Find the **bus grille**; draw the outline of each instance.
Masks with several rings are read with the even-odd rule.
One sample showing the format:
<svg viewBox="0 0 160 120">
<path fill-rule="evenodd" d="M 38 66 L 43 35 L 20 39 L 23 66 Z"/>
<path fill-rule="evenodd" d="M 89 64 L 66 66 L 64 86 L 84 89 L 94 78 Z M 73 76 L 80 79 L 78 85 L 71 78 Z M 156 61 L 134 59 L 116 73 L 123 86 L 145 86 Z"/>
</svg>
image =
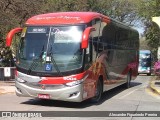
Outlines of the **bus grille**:
<svg viewBox="0 0 160 120">
<path fill-rule="evenodd" d="M 25 85 L 28 85 L 26 86 L 38 89 L 43 89 L 47 90 L 60 89 L 67 87 L 66 86 L 62 84 L 51 84 L 53 85 L 47 84 L 40 84 L 36 82 L 26 82 Z M 42 86 L 43 86 L 43 87 L 42 88 Z M 45 86 L 45 87 L 44 88 L 44 86 Z"/>
</svg>

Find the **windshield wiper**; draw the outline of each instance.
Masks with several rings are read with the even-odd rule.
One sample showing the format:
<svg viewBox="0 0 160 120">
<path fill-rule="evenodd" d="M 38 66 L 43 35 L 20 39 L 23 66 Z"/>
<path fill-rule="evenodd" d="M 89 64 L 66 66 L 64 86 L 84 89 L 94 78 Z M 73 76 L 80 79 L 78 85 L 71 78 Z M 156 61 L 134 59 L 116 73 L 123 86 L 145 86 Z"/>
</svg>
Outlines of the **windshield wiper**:
<svg viewBox="0 0 160 120">
<path fill-rule="evenodd" d="M 51 57 L 51 61 L 55 67 L 55 68 L 57 72 L 60 76 L 64 76 L 63 75 L 59 69 L 56 62 L 55 61 L 52 51 L 52 45 L 48 54 L 49 57 Z"/>
<path fill-rule="evenodd" d="M 30 66 L 28 70 L 28 74 L 30 74 L 34 68 L 35 69 L 37 66 L 38 62 L 42 62 L 44 60 L 42 59 L 44 52 L 44 45 L 39 56 L 37 57 L 39 58 L 34 59 Z M 52 51 L 52 45 L 49 51 L 49 52 L 46 57 L 51 57 L 51 61 L 53 64 L 57 72 L 60 76 L 64 76 L 63 75 L 60 71 L 54 59 Z M 46 62 L 47 64 L 47 61 Z"/>
<path fill-rule="evenodd" d="M 38 62 L 42 62 L 42 60 L 43 62 L 42 57 L 44 53 L 44 44 L 43 46 L 40 54 L 37 59 L 36 57 L 31 64 L 29 68 L 27 73 L 29 74 L 33 71 L 32 70 L 36 68 Z"/>
</svg>

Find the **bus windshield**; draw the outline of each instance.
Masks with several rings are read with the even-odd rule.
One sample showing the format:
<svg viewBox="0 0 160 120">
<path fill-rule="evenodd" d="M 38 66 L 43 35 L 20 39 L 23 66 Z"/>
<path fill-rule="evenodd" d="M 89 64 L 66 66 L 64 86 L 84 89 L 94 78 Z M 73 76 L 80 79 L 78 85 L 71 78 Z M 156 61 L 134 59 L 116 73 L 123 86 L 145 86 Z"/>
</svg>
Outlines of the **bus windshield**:
<svg viewBox="0 0 160 120">
<path fill-rule="evenodd" d="M 57 72 L 55 68 L 55 65 L 56 63 L 56 65 L 61 72 L 69 71 L 81 68 L 82 64 L 82 55 L 83 57 L 81 46 L 80 48 L 81 43 L 82 35 L 84 28 L 84 26 L 58 26 L 54 27 L 40 26 L 30 26 L 25 28 L 24 28 L 21 35 L 21 39 L 18 54 L 18 58 L 17 67 L 28 70 L 32 67 L 32 71 L 37 72 L 48 72 L 52 73 Z M 55 63 L 51 62 L 50 65 L 53 68 L 48 71 L 44 68 L 47 63 L 47 55 L 52 54 Z M 35 62 L 33 68 L 33 62 Z"/>
<path fill-rule="evenodd" d="M 144 54 L 140 54 L 140 65 L 143 67 L 150 67 L 151 65 L 151 57 L 149 53 L 142 53 Z"/>
</svg>

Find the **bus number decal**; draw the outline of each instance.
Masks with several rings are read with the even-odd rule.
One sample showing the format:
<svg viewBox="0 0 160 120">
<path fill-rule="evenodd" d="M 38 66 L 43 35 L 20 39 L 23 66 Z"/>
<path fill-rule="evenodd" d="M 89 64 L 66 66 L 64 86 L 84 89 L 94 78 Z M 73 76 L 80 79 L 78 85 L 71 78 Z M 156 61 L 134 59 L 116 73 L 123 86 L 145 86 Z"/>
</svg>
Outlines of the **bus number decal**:
<svg viewBox="0 0 160 120">
<path fill-rule="evenodd" d="M 76 78 L 70 77 L 63 77 L 64 80 L 78 80 Z"/>
</svg>

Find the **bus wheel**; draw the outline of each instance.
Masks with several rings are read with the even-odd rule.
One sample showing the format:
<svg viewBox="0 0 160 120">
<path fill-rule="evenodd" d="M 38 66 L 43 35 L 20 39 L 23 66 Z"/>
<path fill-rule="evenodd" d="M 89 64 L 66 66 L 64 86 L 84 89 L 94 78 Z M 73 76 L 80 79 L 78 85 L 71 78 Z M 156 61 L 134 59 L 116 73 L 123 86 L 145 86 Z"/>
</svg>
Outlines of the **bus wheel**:
<svg viewBox="0 0 160 120">
<path fill-rule="evenodd" d="M 128 72 L 127 77 L 127 82 L 125 83 L 125 87 L 128 88 L 130 88 L 131 76 L 131 72 Z"/>
<path fill-rule="evenodd" d="M 147 73 L 147 76 L 151 76 L 151 73 Z"/>
<path fill-rule="evenodd" d="M 98 103 L 100 101 L 102 94 L 103 90 L 102 83 L 100 80 L 98 80 L 96 89 L 96 93 L 94 97 L 92 98 L 91 99 L 92 102 L 94 103 Z"/>
</svg>

